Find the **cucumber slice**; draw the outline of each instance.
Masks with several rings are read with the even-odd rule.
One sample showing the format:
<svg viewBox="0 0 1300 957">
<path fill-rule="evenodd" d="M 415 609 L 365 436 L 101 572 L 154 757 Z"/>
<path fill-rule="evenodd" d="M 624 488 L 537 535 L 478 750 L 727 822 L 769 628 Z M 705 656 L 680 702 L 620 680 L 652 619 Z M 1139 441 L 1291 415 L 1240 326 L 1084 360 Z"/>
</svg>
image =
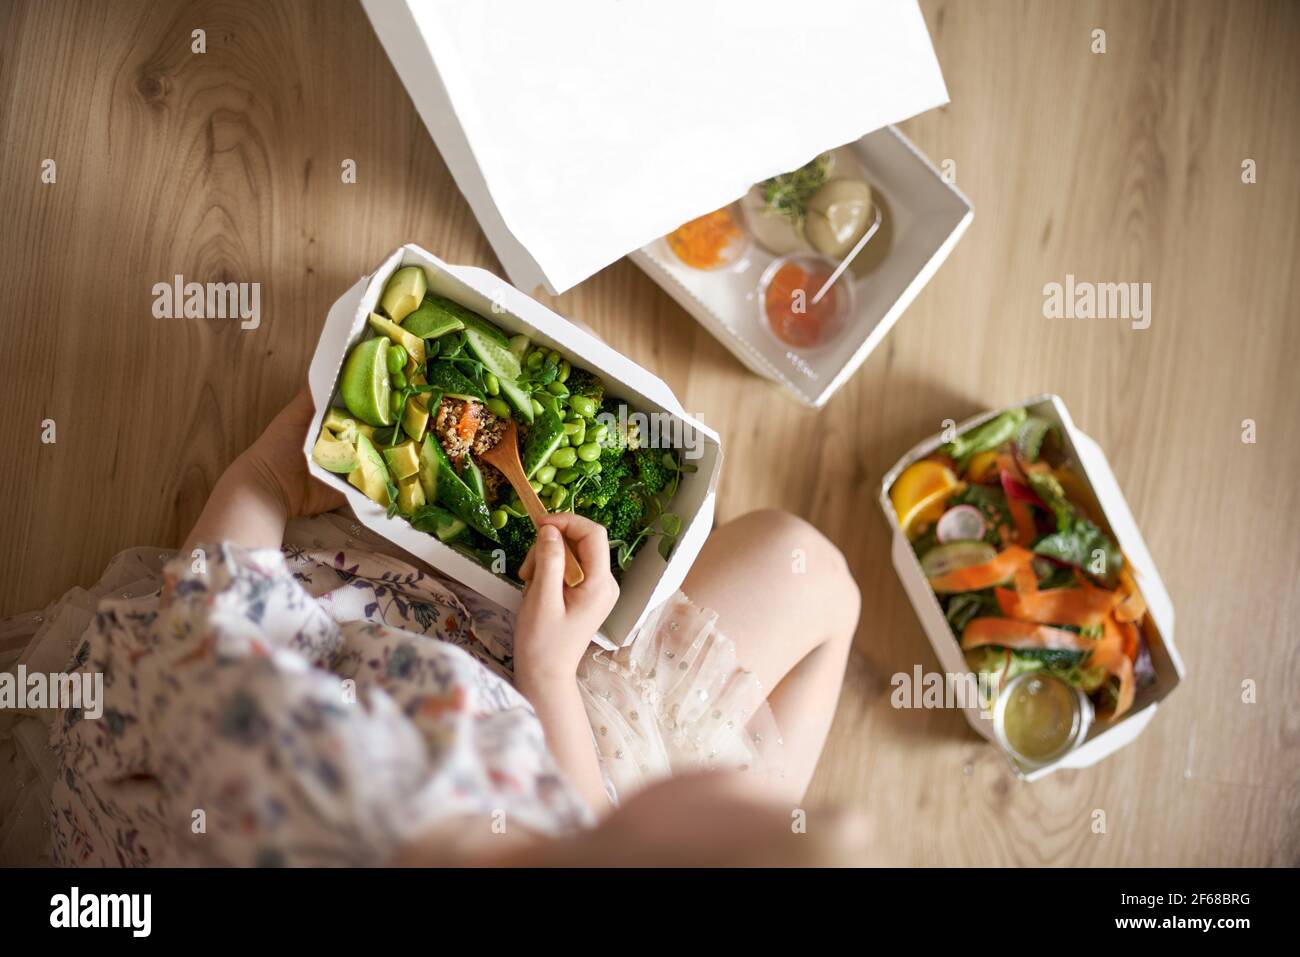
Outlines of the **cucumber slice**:
<svg viewBox="0 0 1300 957">
<path fill-rule="evenodd" d="M 509 348 L 519 362 L 522 364 L 524 357 L 530 346 L 530 340 L 526 335 L 518 334 L 509 338 Z"/>
<path fill-rule="evenodd" d="M 430 362 L 426 368 L 426 376 L 428 383 L 440 390 L 445 395 L 457 398 L 485 401 L 484 393 L 479 387 L 448 362 Z"/>
<path fill-rule="evenodd" d="M 534 423 L 534 412 L 529 394 L 512 381 L 503 379 L 498 375 L 501 391 L 522 420 L 529 424 Z"/>
<path fill-rule="evenodd" d="M 487 368 L 503 380 L 516 381 L 521 371 L 518 361 L 508 347 L 503 345 L 479 328 L 468 325 L 465 330 L 466 345 Z"/>
<path fill-rule="evenodd" d="M 478 496 L 456 473 L 440 444 L 432 435 L 427 435 L 422 452 L 437 461 L 437 480 L 436 489 L 437 501 L 449 509 L 473 528 L 493 541 L 499 541 L 498 533 L 491 523 L 490 514 L 484 499 Z"/>
<path fill-rule="evenodd" d="M 968 567 L 993 561 L 997 554 L 995 549 L 990 545 L 980 542 L 963 541 L 939 545 L 927 552 L 921 560 L 922 569 L 927 578 L 935 578 Z"/>
<path fill-rule="evenodd" d="M 521 371 L 518 360 L 508 346 L 503 346 L 498 340 L 468 322 L 464 332 L 467 347 L 483 364 L 486 369 L 496 375 L 500 383 L 501 392 L 526 422 L 533 423 L 533 411 L 529 395 L 519 386 L 517 381 Z"/>
<path fill-rule="evenodd" d="M 425 302 L 445 315 L 462 321 L 466 348 L 499 380 L 502 393 L 525 423 L 532 423 L 534 418 L 529 396 L 517 383 L 522 370 L 519 359 L 511 348 L 511 341 L 504 332 L 474 312 L 445 297 L 430 295 Z"/>
<path fill-rule="evenodd" d="M 446 509 L 436 505 L 427 504 L 416 509 L 410 519 L 412 526 L 421 531 L 432 534 L 445 544 L 457 539 L 468 525 Z"/>
<path fill-rule="evenodd" d="M 466 456 L 465 471 L 465 481 L 468 487 L 480 498 L 486 500 L 487 492 L 484 478 L 481 469 L 471 456 Z"/>
<path fill-rule="evenodd" d="M 564 422 L 553 410 L 547 408 L 534 424 L 528 435 L 521 460 L 526 475 L 530 480 L 536 471 L 545 463 L 559 446 L 564 434 Z"/>
</svg>

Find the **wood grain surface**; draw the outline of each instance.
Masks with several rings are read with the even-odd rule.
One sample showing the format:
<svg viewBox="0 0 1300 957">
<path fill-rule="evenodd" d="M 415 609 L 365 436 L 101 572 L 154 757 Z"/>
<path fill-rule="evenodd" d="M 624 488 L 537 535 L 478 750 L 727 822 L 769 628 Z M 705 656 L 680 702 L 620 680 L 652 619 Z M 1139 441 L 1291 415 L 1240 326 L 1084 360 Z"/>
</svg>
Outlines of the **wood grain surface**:
<svg viewBox="0 0 1300 957">
<path fill-rule="evenodd" d="M 923 3 L 953 102 L 902 126 L 932 161 L 950 160 L 977 213 L 971 230 L 879 349 L 820 414 L 802 409 L 748 371 L 626 260 L 550 302 L 659 374 L 722 435 L 729 454 L 720 492 L 721 519 L 764 505 L 807 516 L 842 547 L 863 590 L 864 614 L 839 712 L 809 800 L 852 803 L 869 811 L 880 864 L 1300 864 L 1300 481 L 1300 287 L 1300 126 L 1300 4 L 1246 2 L 989 2 Z M 36 610 L 75 584 L 89 584 L 118 549 L 137 544 L 178 545 L 220 472 L 298 388 L 328 305 L 395 245 L 415 240 L 449 261 L 500 268 L 356 2 L 0 2 L 0 298 L 5 346 L 0 352 L 0 615 Z M 880 477 L 900 453 L 953 418 L 1053 390 L 1106 452 L 1174 599 L 1187 678 L 1136 743 L 1094 767 L 1021 784 L 956 712 L 891 709 L 889 676 L 937 664 L 889 562 L 887 530 L 875 504 Z M 179 273 L 192 280 L 261 282 L 262 326 L 245 332 L 235 322 L 153 319 L 151 286 Z M 1042 287 L 1065 278 L 1152 283 L 1152 326 L 1140 332 L 1119 321 L 1045 320 Z M 191 53 L 193 29 L 207 30 L 207 53 Z M 1090 52 L 1092 30 L 1106 30 L 1106 53 Z M 343 160 L 357 161 L 357 183 L 341 183 Z M 56 183 L 41 183 L 43 160 L 56 161 Z M 1242 183 L 1243 160 L 1256 161 L 1257 183 Z M 55 420 L 57 442 L 41 442 L 44 419 Z M 1244 419 L 1256 422 L 1257 442 L 1242 442 Z M 1256 682 L 1257 703 L 1242 703 L 1245 680 Z"/>
</svg>

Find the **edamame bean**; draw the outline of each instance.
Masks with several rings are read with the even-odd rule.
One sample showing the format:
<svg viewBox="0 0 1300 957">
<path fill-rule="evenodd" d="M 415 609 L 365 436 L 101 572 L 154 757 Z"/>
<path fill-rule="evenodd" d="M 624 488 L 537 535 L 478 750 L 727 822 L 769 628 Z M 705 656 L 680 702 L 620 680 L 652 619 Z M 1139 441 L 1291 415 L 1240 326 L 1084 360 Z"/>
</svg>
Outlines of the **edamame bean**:
<svg viewBox="0 0 1300 957">
<path fill-rule="evenodd" d="M 559 447 L 568 447 L 572 444 L 570 437 L 566 434 L 562 434 L 559 443 Z"/>
<path fill-rule="evenodd" d="M 568 485 L 576 479 L 579 473 L 576 468 L 564 468 L 556 471 L 554 479 L 557 484 L 564 485 Z"/>
<path fill-rule="evenodd" d="M 557 376 L 557 380 L 562 383 L 566 382 L 571 373 L 571 364 L 566 360 L 562 360 L 559 365 L 559 372 Z"/>
<path fill-rule="evenodd" d="M 405 376 L 400 370 L 391 374 L 390 381 L 392 388 L 398 390 L 405 389 L 407 385 L 407 380 Z"/>
<path fill-rule="evenodd" d="M 540 494 L 544 498 L 551 498 L 559 487 L 553 482 L 551 483 L 544 484 Z"/>
<path fill-rule="evenodd" d="M 555 479 L 557 471 L 556 467 L 548 464 L 538 468 L 534 475 L 535 479 L 544 485 L 552 483 Z"/>
<path fill-rule="evenodd" d="M 491 372 L 485 372 L 484 381 L 485 388 L 489 396 L 497 396 L 500 392 L 500 383 L 498 377 Z"/>
<path fill-rule="evenodd" d="M 569 435 L 570 443 L 575 446 L 581 446 L 586 440 L 586 425 L 583 421 L 574 432 Z"/>
<path fill-rule="evenodd" d="M 509 418 L 511 414 L 510 406 L 502 399 L 495 397 L 487 398 L 486 407 L 496 415 L 503 418 Z"/>
<path fill-rule="evenodd" d="M 557 468 L 569 468 L 573 466 L 577 460 L 578 456 L 577 451 L 572 448 L 562 447 L 553 452 L 548 461 Z M 597 458 L 599 453 L 597 449 Z"/>
<path fill-rule="evenodd" d="M 600 473 L 602 469 L 600 460 L 590 462 L 584 461 L 579 461 L 575 466 L 581 474 L 589 477 L 594 476 Z"/>
<path fill-rule="evenodd" d="M 557 350 L 551 350 L 547 355 L 545 360 L 547 365 L 558 367 L 563 358 Z"/>
<path fill-rule="evenodd" d="M 557 380 L 549 383 L 546 387 L 548 392 L 558 397 L 563 397 L 569 394 L 567 387 L 562 383 Z"/>
<path fill-rule="evenodd" d="M 539 416 L 543 414 L 544 408 L 540 402 L 536 398 L 531 398 L 530 403 L 535 416 Z"/>
<path fill-rule="evenodd" d="M 601 453 L 601 449 L 598 443 L 591 442 L 581 445 L 576 451 L 577 457 L 584 461 L 590 462 L 599 459 Z"/>
<path fill-rule="evenodd" d="M 550 498 L 549 505 L 551 511 L 557 511 L 563 506 L 568 496 L 568 490 L 562 487 L 558 487 Z"/>
<path fill-rule="evenodd" d="M 596 402 L 587 396 L 575 395 L 570 398 L 570 406 L 575 413 L 585 419 L 590 419 L 594 417 L 596 413 Z"/>
<path fill-rule="evenodd" d="M 563 428 L 565 434 L 572 435 L 576 432 L 581 425 L 581 422 L 573 420 L 569 420 L 564 423 Z"/>
<path fill-rule="evenodd" d="M 501 509 L 496 509 L 491 512 L 490 517 L 492 526 L 497 529 L 503 528 L 507 523 L 509 519 L 508 513 Z"/>
<path fill-rule="evenodd" d="M 543 364 L 544 354 L 539 350 L 531 353 L 526 360 L 526 367 L 531 370 L 537 370 Z"/>
<path fill-rule="evenodd" d="M 403 413 L 404 409 L 404 405 L 402 397 L 399 393 L 393 392 L 390 396 L 390 408 L 392 415 L 400 417 Z"/>
<path fill-rule="evenodd" d="M 603 423 L 599 423 L 591 431 L 590 436 L 593 441 L 603 444 L 608 436 L 608 427 Z"/>
<path fill-rule="evenodd" d="M 530 480 L 529 484 L 532 489 L 535 493 L 539 493 L 543 490 L 543 485 L 539 480 L 533 479 L 535 480 Z"/>
<path fill-rule="evenodd" d="M 408 357 L 408 355 L 404 347 L 399 344 L 393 343 L 389 346 L 386 356 L 387 369 L 390 374 L 394 374 L 399 372 L 405 367 Z"/>
</svg>

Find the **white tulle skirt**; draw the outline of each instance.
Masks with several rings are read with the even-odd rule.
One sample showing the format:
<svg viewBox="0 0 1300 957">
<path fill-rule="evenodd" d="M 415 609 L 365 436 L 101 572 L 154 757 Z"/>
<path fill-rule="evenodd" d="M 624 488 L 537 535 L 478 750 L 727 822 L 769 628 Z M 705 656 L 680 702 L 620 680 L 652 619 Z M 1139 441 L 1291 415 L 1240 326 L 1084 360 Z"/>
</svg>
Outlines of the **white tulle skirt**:
<svg viewBox="0 0 1300 957">
<path fill-rule="evenodd" d="M 783 744 L 763 688 L 753 673 L 738 666 L 734 642 L 716 628 L 717 614 L 699 607 L 679 591 L 651 616 L 632 643 L 615 653 L 592 647 L 581 663 L 577 676 L 613 800 L 625 797 L 660 778 L 685 771 L 727 768 L 778 779 L 783 776 L 782 757 Z"/>
</svg>

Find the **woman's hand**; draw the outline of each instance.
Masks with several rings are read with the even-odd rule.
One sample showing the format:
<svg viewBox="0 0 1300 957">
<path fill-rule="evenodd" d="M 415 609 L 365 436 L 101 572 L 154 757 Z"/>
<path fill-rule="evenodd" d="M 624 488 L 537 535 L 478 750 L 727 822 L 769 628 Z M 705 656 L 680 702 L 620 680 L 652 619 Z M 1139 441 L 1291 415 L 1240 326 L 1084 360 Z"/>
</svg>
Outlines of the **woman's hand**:
<svg viewBox="0 0 1300 957">
<path fill-rule="evenodd" d="M 259 438 L 222 473 L 185 545 L 186 550 L 201 544 L 228 542 L 247 548 L 280 548 L 287 519 L 302 515 L 312 515 L 342 506 L 347 501 L 342 493 L 317 481 L 310 475 L 302 449 L 314 419 L 314 407 L 305 387 L 273 420 Z"/>
<path fill-rule="evenodd" d="M 597 815 L 609 809 L 589 721 L 576 679 L 576 670 L 584 653 L 618 597 L 618 587 L 611 572 L 608 538 L 604 527 L 580 516 L 562 513 L 549 516 L 519 572 L 526 583 L 522 604 L 517 615 L 514 642 L 514 670 L 517 689 L 531 702 L 545 733 L 548 747 L 557 763 Z M 565 585 L 563 538 L 567 538 L 584 573 L 584 582 L 572 588 Z"/>
<path fill-rule="evenodd" d="M 619 590 L 611 572 L 609 545 L 605 527 L 575 514 L 561 513 L 550 516 L 539 530 L 536 543 L 521 566 L 520 576 L 526 583 L 521 607 L 517 615 L 514 642 L 515 679 L 521 690 L 528 697 L 557 685 L 572 686 L 581 657 L 617 600 Z M 584 573 L 583 583 L 571 588 L 564 584 L 564 552 L 562 538 L 567 538 Z"/>
<path fill-rule="evenodd" d="M 343 493 L 323 483 L 311 476 L 302 450 L 308 431 L 315 422 L 315 409 L 308 389 L 304 386 L 283 410 L 279 412 L 256 441 L 240 457 L 281 499 L 288 517 L 309 516 L 341 507 L 347 502 Z"/>
</svg>

